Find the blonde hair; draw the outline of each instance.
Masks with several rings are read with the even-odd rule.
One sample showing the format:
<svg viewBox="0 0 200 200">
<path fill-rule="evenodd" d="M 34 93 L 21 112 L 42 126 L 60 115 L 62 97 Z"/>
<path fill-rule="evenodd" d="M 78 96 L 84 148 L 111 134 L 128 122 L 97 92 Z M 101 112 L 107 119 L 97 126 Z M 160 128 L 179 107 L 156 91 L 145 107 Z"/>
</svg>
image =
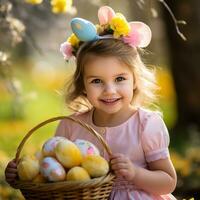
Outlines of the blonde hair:
<svg viewBox="0 0 200 200">
<path fill-rule="evenodd" d="M 79 111 L 84 108 L 89 109 L 93 108 L 87 99 L 86 95 L 84 92 L 84 80 L 83 82 L 84 66 L 95 56 L 109 57 L 111 56 L 117 58 L 128 66 L 132 70 L 135 81 L 136 87 L 134 90 L 134 95 L 133 99 L 131 103 L 136 107 L 147 107 L 152 105 L 156 100 L 156 93 L 157 87 L 155 79 L 155 70 L 149 68 L 145 66 L 141 59 L 138 49 L 132 47 L 118 39 L 110 38 L 108 39 L 104 39 L 91 42 L 83 43 L 78 51 L 76 55 L 76 69 L 74 74 L 71 78 L 66 85 L 65 98 L 65 102 L 74 110 Z"/>
</svg>

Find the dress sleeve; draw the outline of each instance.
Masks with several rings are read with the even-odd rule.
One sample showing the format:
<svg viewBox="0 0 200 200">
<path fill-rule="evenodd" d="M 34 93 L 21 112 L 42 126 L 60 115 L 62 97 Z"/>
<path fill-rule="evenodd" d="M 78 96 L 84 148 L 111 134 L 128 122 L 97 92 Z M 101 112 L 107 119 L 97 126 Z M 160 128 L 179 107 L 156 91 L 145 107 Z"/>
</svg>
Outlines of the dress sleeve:
<svg viewBox="0 0 200 200">
<path fill-rule="evenodd" d="M 169 152 L 168 148 L 169 144 L 169 134 L 166 126 L 162 118 L 158 113 L 153 112 L 148 114 L 145 120 L 145 124 L 143 124 L 142 136 L 142 140 L 141 140 L 145 156 L 147 162 L 150 162 L 155 161 L 160 159 L 164 159 L 168 157 L 169 156 Z"/>
<path fill-rule="evenodd" d="M 69 136 L 70 130 L 70 124 L 69 120 L 65 119 L 64 119 L 60 121 L 57 127 L 55 132 L 55 136 L 59 136 L 66 137 L 68 139 L 70 139 L 70 134 Z"/>
</svg>

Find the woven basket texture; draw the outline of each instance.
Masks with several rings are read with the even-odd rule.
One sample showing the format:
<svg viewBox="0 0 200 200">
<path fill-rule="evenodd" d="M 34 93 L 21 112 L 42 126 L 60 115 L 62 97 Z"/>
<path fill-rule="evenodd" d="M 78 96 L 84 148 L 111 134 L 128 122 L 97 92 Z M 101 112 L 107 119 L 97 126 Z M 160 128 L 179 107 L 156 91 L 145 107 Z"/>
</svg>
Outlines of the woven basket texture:
<svg viewBox="0 0 200 200">
<path fill-rule="evenodd" d="M 92 179 L 88 181 L 67 181 L 48 183 L 35 183 L 24 181 L 16 180 L 12 186 L 18 190 L 19 188 L 25 199 L 30 200 L 63 200 L 67 199 L 74 200 L 104 200 L 108 199 L 111 192 L 115 176 L 111 171 L 105 176 L 101 177 Z M 59 117 L 55 117 L 47 120 L 39 124 L 30 130 L 25 136 L 22 140 L 17 149 L 16 156 L 15 155 L 16 160 L 20 160 L 20 154 L 22 150 L 24 145 L 28 139 L 36 130 L 45 125 L 52 122 L 63 119 L 68 119 L 86 128 L 90 133 L 94 135 L 103 146 L 109 155 L 113 154 L 112 153 L 109 147 L 100 134 L 95 131 L 92 127 L 85 123 L 77 119 L 71 117 L 61 116 Z"/>
</svg>

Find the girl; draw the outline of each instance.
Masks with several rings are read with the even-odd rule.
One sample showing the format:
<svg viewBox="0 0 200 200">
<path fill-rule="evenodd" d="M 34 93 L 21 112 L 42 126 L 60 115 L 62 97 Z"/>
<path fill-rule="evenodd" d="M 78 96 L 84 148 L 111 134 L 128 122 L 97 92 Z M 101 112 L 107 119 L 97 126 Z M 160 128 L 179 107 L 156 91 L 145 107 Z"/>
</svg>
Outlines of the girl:
<svg viewBox="0 0 200 200">
<path fill-rule="evenodd" d="M 91 22 L 78 18 L 73 19 L 71 23 L 74 34 L 61 46 L 61 50 L 67 60 L 72 54 L 76 56 L 77 62 L 76 70 L 70 84 L 67 89 L 66 99 L 67 103 L 73 103 L 74 106 L 87 105 L 89 109 L 84 112 L 76 112 L 73 116 L 89 124 L 101 134 L 107 142 L 113 153 L 112 157 L 109 157 L 95 138 L 88 133 L 85 129 L 66 119 L 61 121 L 56 132 L 56 136 L 63 136 L 73 141 L 78 138 L 89 140 L 99 148 L 101 153 L 106 159 L 110 160 L 111 166 L 117 177 L 110 196 L 110 200 L 149 200 L 176 199 L 170 194 L 175 189 L 176 183 L 176 174 L 170 158 L 168 149 L 169 141 L 169 137 L 167 129 L 159 113 L 144 109 L 145 106 L 150 104 L 154 99 L 154 93 L 156 86 L 154 83 L 154 74 L 142 63 L 137 47 L 146 47 L 150 41 L 151 35 L 150 29 L 144 24 L 140 22 L 132 22 L 128 23 L 122 14 L 117 14 L 109 7 L 101 7 L 98 14 L 100 24 L 98 28 L 99 32 L 94 31 L 97 30 Z M 8 164 L 6 171 L 6 179 L 11 185 L 16 175 L 16 163 L 13 161 Z"/>
</svg>

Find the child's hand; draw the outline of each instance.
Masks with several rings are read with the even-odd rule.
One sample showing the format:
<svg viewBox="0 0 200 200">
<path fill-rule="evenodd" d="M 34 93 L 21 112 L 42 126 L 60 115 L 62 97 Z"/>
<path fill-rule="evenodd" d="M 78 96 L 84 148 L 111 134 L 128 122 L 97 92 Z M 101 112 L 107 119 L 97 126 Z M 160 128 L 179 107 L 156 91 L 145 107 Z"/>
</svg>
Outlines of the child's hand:
<svg viewBox="0 0 200 200">
<path fill-rule="evenodd" d="M 17 176 L 17 164 L 15 160 L 11 160 L 8 164 L 5 170 L 5 178 L 7 182 L 11 185 L 12 185 L 12 184 L 15 180 Z"/>
<path fill-rule="evenodd" d="M 117 176 L 121 176 L 125 178 L 128 181 L 132 181 L 135 177 L 136 172 L 136 168 L 132 163 L 129 158 L 122 154 L 114 154 L 110 157 L 111 159 L 111 167 L 114 171 Z"/>
</svg>

